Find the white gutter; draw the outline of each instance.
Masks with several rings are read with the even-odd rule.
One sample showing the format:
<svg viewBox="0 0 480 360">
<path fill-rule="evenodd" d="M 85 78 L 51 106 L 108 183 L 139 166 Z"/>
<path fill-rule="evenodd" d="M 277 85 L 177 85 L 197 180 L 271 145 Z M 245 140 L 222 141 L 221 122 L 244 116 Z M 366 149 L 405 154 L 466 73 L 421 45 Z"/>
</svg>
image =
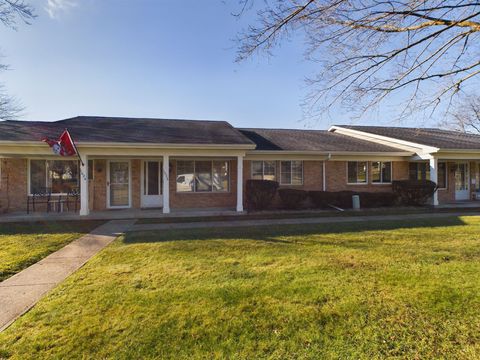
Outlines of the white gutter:
<svg viewBox="0 0 480 360">
<path fill-rule="evenodd" d="M 323 191 L 326 191 L 326 161 L 330 160 L 331 156 L 330 152 L 327 157 L 322 163 L 322 174 L 323 178 L 322 181 L 322 185 Z"/>
<path fill-rule="evenodd" d="M 329 159 L 333 156 L 343 155 L 374 156 L 411 156 L 416 153 L 412 151 L 390 152 L 368 152 L 346 151 L 332 151 L 328 152 L 322 151 L 297 151 L 275 150 L 252 150 L 247 152 L 248 155 L 252 154 L 269 155 L 279 155 L 277 154 L 286 155 L 320 155 L 327 156 Z"/>
</svg>

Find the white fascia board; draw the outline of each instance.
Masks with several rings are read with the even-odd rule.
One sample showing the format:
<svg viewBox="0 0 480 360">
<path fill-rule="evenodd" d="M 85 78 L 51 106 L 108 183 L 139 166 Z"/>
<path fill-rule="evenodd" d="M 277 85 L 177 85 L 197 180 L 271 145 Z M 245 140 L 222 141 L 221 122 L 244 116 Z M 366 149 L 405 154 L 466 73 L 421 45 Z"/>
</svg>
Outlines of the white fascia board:
<svg viewBox="0 0 480 360">
<path fill-rule="evenodd" d="M 327 131 L 333 132 L 337 132 L 344 135 L 350 136 L 355 138 L 369 141 L 388 146 L 396 147 L 404 150 L 413 152 L 418 153 L 434 153 L 439 151 L 439 148 L 394 138 L 370 133 L 357 130 L 349 129 L 337 126 L 331 126 Z"/>
<path fill-rule="evenodd" d="M 346 151 L 338 152 L 329 152 L 307 151 L 277 151 L 273 150 L 271 151 L 248 151 L 245 160 L 288 160 L 292 159 L 305 160 L 326 160 L 335 161 L 356 160 L 360 159 L 363 160 L 386 161 L 405 161 L 415 153 L 411 152 L 345 152 Z"/>
</svg>

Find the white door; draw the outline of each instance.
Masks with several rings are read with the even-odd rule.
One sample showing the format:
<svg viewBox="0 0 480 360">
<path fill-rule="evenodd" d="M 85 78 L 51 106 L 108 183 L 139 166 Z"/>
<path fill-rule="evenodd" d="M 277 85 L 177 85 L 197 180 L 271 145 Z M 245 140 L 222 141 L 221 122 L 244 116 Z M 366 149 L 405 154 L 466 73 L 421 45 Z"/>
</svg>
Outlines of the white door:
<svg viewBox="0 0 480 360">
<path fill-rule="evenodd" d="M 469 183 L 469 169 L 468 162 L 457 162 L 455 166 L 455 200 L 470 200 Z"/>
<path fill-rule="evenodd" d="M 116 161 L 109 161 L 107 169 L 108 172 L 107 177 L 107 204 L 109 208 L 126 208 L 130 207 L 130 161 Z"/>
<path fill-rule="evenodd" d="M 162 178 L 161 174 L 162 168 L 162 162 L 154 160 L 147 160 L 143 161 L 142 182 L 142 187 L 141 206 L 145 208 L 163 207 L 162 184 Z"/>
</svg>

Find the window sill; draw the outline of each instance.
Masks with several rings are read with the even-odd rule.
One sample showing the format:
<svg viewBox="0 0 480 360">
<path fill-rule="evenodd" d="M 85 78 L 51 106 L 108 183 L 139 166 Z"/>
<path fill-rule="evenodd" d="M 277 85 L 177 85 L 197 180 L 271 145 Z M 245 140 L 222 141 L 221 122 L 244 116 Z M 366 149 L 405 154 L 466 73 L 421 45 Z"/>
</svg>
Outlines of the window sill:
<svg viewBox="0 0 480 360">
<path fill-rule="evenodd" d="M 366 183 L 347 183 L 347 185 L 362 185 L 363 186 L 368 185 L 368 183 L 364 182 Z"/>
</svg>

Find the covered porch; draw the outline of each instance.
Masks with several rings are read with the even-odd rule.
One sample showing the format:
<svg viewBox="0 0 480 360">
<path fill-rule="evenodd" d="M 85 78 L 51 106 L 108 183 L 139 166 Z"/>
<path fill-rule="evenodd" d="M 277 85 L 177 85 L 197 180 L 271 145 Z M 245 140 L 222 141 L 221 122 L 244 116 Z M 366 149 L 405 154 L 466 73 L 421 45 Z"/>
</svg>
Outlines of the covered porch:
<svg viewBox="0 0 480 360">
<path fill-rule="evenodd" d="M 21 149 L 28 154 L 12 153 L 5 153 L 0 156 L 2 197 L 0 201 L 5 207 L 2 211 L 5 217 L 27 215 L 27 203 L 39 187 L 48 189 L 53 209 L 47 213 L 46 208 L 39 206 L 28 215 L 33 219 L 41 219 L 45 216 L 68 219 L 80 216 L 87 218 L 119 218 L 167 216 L 172 212 L 177 215 L 183 212 L 197 214 L 205 212 L 214 213 L 227 211 L 241 213 L 243 209 L 243 167 L 245 151 L 230 149 L 184 149 L 165 149 L 139 145 L 136 149 L 124 149 L 112 147 L 96 148 L 79 146 L 80 160 L 74 157 L 61 157 L 50 154 L 48 148 L 38 146 Z M 76 193 L 78 204 L 67 209 L 62 203 L 72 193 Z"/>
<path fill-rule="evenodd" d="M 431 156 L 425 164 L 425 167 L 419 166 L 423 162 L 410 162 L 410 178 L 426 178 L 431 180 L 438 184 L 438 189 L 434 195 L 432 202 L 433 206 L 446 207 L 475 207 L 480 206 L 480 160 L 477 155 L 463 154 L 439 153 L 441 154 Z M 417 173 L 412 177 L 412 169 Z"/>
</svg>

